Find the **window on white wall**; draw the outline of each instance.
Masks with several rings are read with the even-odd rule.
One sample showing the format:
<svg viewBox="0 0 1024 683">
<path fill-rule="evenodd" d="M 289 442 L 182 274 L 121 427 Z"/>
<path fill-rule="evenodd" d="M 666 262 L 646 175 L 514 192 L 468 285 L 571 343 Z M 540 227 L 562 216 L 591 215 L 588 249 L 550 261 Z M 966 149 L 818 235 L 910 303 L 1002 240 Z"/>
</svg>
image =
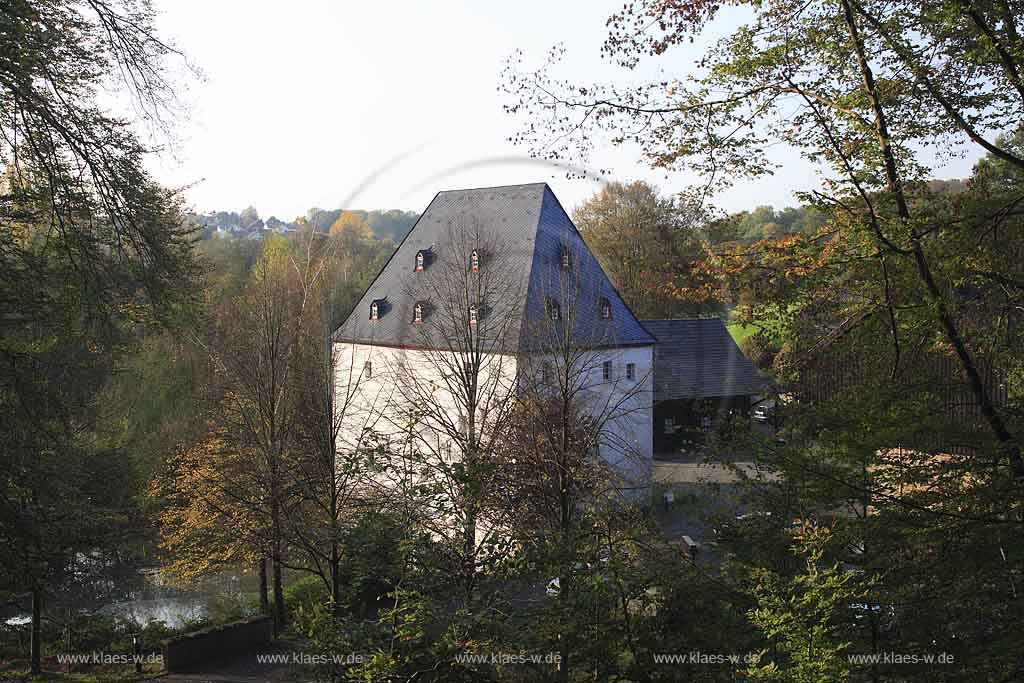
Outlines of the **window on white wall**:
<svg viewBox="0 0 1024 683">
<path fill-rule="evenodd" d="M 560 307 L 557 301 L 550 297 L 547 301 L 547 311 L 548 315 L 551 320 L 560 320 Z"/>
<path fill-rule="evenodd" d="M 626 363 L 626 378 L 629 380 L 636 380 L 636 363 Z"/>
<path fill-rule="evenodd" d="M 551 361 L 544 361 L 541 370 L 541 380 L 543 384 L 548 385 L 552 383 L 554 378 L 553 371 L 553 367 Z"/>
<path fill-rule="evenodd" d="M 605 361 L 602 366 L 602 376 L 605 381 L 611 380 L 613 377 L 613 361 Z"/>
<path fill-rule="evenodd" d="M 368 379 L 372 378 L 373 369 L 372 362 L 368 360 L 364 365 L 364 378 Z"/>
</svg>

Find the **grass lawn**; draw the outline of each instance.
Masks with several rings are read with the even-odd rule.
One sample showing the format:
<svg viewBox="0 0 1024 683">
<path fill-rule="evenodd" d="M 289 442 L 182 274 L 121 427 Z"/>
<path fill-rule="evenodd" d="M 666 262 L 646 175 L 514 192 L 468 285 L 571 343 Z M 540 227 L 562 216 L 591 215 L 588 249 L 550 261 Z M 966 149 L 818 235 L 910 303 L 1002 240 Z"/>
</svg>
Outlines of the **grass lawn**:
<svg viewBox="0 0 1024 683">
<path fill-rule="evenodd" d="M 730 310 L 726 318 L 726 326 L 735 343 L 738 345 L 746 338 L 756 333 L 759 329 L 756 325 L 744 325 L 734 320 L 733 315 L 734 311 Z"/>
<path fill-rule="evenodd" d="M 735 343 L 738 345 L 746 338 L 752 335 L 758 331 L 757 327 L 753 325 L 745 325 L 735 322 L 727 322 L 726 326 Z"/>
<path fill-rule="evenodd" d="M 111 683 L 119 681 L 131 681 L 152 680 L 163 672 L 162 665 L 150 664 L 144 664 L 143 674 L 136 674 L 132 665 L 103 667 L 98 666 L 87 672 L 80 672 L 64 673 L 60 671 L 45 671 L 40 674 L 33 676 L 29 674 L 27 667 L 0 670 L 0 683 L 30 683 L 58 681 L 69 683 Z"/>
</svg>

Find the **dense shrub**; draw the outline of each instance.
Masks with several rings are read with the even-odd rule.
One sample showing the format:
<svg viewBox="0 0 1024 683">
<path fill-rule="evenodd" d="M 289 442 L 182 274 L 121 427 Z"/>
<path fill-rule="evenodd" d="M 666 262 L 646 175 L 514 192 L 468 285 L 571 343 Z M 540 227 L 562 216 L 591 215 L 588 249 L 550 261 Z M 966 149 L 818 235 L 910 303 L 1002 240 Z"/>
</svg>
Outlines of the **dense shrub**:
<svg viewBox="0 0 1024 683">
<path fill-rule="evenodd" d="M 314 608 L 326 605 L 329 601 L 329 594 L 327 588 L 322 579 L 318 576 L 309 575 L 301 578 L 284 587 L 284 596 L 286 608 L 289 614 L 311 613 Z"/>
<path fill-rule="evenodd" d="M 762 334 L 757 333 L 744 338 L 739 345 L 741 350 L 755 365 L 760 370 L 767 370 L 771 368 L 775 357 L 779 350 L 778 348 L 772 341 Z"/>
</svg>

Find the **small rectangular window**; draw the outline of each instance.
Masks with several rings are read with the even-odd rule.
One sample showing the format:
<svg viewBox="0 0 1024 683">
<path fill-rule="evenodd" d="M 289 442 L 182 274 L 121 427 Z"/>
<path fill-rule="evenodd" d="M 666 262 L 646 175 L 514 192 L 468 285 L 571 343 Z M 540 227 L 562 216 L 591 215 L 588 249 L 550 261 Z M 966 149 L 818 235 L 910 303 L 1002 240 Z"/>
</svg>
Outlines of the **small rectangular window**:
<svg viewBox="0 0 1024 683">
<path fill-rule="evenodd" d="M 553 299 L 549 299 L 547 303 L 548 310 L 548 314 L 551 320 L 559 320 L 560 316 L 560 310 L 558 302 Z"/>
<path fill-rule="evenodd" d="M 631 380 L 635 380 L 636 376 L 636 363 L 626 363 L 626 375 L 627 379 Z"/>
<path fill-rule="evenodd" d="M 675 429 L 674 418 L 670 417 L 666 417 L 664 420 L 664 433 L 667 435 L 672 435 L 675 433 Z"/>
<path fill-rule="evenodd" d="M 545 360 L 542 365 L 541 372 L 541 379 L 543 384 L 551 384 L 553 380 L 553 370 L 551 362 Z"/>
<path fill-rule="evenodd" d="M 372 374 L 373 370 L 372 363 L 371 361 L 366 361 L 364 365 L 364 378 L 368 379 L 372 378 Z"/>
<path fill-rule="evenodd" d="M 613 365 L 612 361 L 604 361 L 602 368 L 602 375 L 604 380 L 611 380 L 613 375 Z"/>
</svg>

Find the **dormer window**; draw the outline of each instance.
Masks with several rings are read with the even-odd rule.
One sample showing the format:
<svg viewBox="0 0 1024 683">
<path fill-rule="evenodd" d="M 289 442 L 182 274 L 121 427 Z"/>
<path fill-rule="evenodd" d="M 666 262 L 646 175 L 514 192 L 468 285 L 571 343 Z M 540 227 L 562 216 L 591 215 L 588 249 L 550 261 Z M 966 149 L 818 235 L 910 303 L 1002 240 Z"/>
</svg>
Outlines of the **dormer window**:
<svg viewBox="0 0 1024 683">
<path fill-rule="evenodd" d="M 599 316 L 601 320 L 610 320 L 612 317 L 612 310 L 610 301 L 606 298 L 602 297 L 599 302 Z"/>
<path fill-rule="evenodd" d="M 558 302 L 554 299 L 547 299 L 547 309 L 548 317 L 552 320 L 560 320 L 560 308 Z"/>
<path fill-rule="evenodd" d="M 425 264 L 426 260 L 425 253 L 422 249 L 416 253 L 415 260 L 415 272 L 422 272 L 425 268 Z"/>
<path fill-rule="evenodd" d="M 371 321 L 375 321 L 379 320 L 379 315 L 380 309 L 379 302 L 375 300 L 370 305 L 370 309 L 369 318 Z"/>
<path fill-rule="evenodd" d="M 470 326 L 475 326 L 478 321 L 478 313 L 479 311 L 477 305 L 472 305 L 469 309 L 469 322 Z"/>
<path fill-rule="evenodd" d="M 471 272 L 479 272 L 480 268 L 480 255 L 479 250 L 475 249 L 471 252 L 470 259 L 470 268 Z"/>
<path fill-rule="evenodd" d="M 413 324 L 421 324 L 423 321 L 424 307 L 422 302 L 418 302 L 414 304 L 413 315 Z"/>
<path fill-rule="evenodd" d="M 564 244 L 561 246 L 560 259 L 560 263 L 561 269 L 568 270 L 571 266 L 571 253 L 568 245 Z"/>
</svg>

